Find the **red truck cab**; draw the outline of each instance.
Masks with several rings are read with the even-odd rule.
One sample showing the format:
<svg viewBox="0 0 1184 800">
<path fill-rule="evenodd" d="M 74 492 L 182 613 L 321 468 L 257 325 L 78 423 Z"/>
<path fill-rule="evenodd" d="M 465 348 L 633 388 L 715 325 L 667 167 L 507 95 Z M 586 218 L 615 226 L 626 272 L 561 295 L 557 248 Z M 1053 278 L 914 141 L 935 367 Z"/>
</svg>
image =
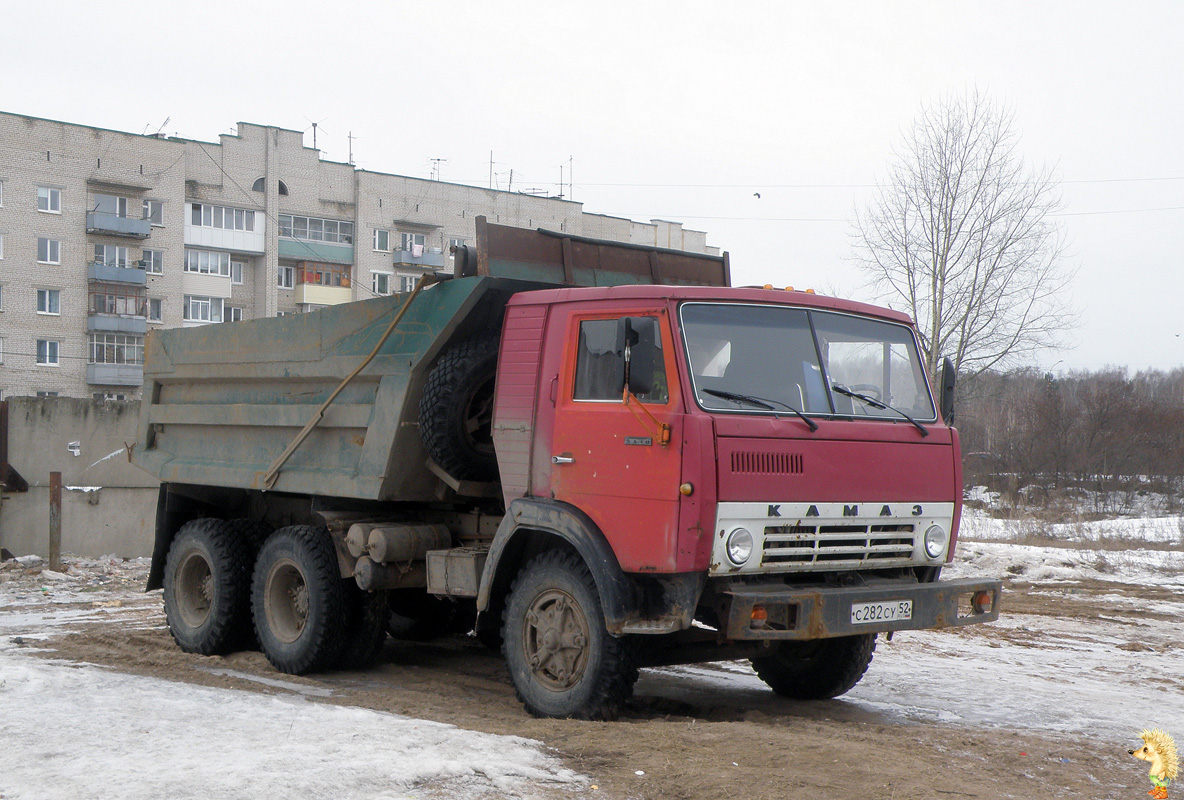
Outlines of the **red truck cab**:
<svg viewBox="0 0 1184 800">
<path fill-rule="evenodd" d="M 511 297 L 506 309 L 494 407 L 493 432 L 507 513 L 503 531 L 549 526 L 520 511 L 528 507 L 571 518 L 566 534 L 593 575 L 610 635 L 672 633 L 653 648 L 635 647 L 632 657 L 640 664 L 705 659 L 703 645 L 750 657 L 770 686 L 789 695 L 833 696 L 855 685 L 870 660 L 876 633 L 982 622 L 997 618 L 998 581 L 937 581 L 941 566 L 952 558 L 962 504 L 958 433 L 943 420 L 927 383 L 910 319 L 887 309 L 800 292 L 745 288 L 634 285 L 531 291 Z M 528 626 L 523 646 L 531 657 L 529 639 L 561 634 L 544 624 Z M 496 541 L 485 576 L 493 576 L 500 553 Z M 795 664 L 813 660 L 811 677 L 803 678 Z M 805 660 L 795 648 L 805 646 L 820 654 Z"/>
</svg>

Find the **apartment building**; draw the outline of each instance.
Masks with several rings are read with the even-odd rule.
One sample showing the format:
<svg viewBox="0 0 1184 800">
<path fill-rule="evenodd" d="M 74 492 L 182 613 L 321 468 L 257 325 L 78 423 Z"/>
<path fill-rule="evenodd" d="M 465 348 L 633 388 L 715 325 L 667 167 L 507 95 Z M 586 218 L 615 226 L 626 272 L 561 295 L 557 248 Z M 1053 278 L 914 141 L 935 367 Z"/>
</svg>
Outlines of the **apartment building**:
<svg viewBox="0 0 1184 800">
<path fill-rule="evenodd" d="M 329 305 L 409 290 L 426 270 L 452 268 L 448 247 L 474 239 L 476 215 L 506 225 L 549 228 L 578 235 L 710 253 L 705 233 L 662 220 L 644 222 L 584 212 L 581 203 L 356 169 L 353 165 L 322 160 L 297 131 L 245 123 L 216 143 L 127 133 L 0 112 L 0 397 L 33 394 L 119 399 L 139 397 L 145 334 L 153 328 L 214 324 L 309 311 Z"/>
</svg>

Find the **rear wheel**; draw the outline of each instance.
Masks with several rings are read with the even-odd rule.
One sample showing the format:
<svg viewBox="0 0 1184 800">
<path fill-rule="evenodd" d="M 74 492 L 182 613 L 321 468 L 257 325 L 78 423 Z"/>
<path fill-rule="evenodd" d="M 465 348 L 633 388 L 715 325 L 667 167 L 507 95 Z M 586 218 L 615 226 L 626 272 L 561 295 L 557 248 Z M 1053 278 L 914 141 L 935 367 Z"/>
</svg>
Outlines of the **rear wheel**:
<svg viewBox="0 0 1184 800">
<path fill-rule="evenodd" d="M 770 655 L 752 659 L 751 663 L 758 676 L 779 695 L 795 699 L 829 699 L 844 694 L 860 681 L 872 660 L 876 642 L 876 634 L 861 635 L 805 641 L 784 641 L 777 644 Z"/>
<path fill-rule="evenodd" d="M 178 531 L 167 556 L 164 579 L 164 604 L 167 621 L 174 640 L 183 651 L 205 655 L 229 652 L 242 643 L 249 628 L 249 611 L 251 556 L 243 540 L 222 520 L 207 518 L 189 521 Z"/>
<path fill-rule="evenodd" d="M 271 535 L 263 546 L 256 561 L 251 594 L 253 620 L 262 651 L 275 668 L 285 673 L 300 674 L 328 668 L 334 664 L 342 650 L 346 601 L 344 584 L 339 573 L 335 549 L 329 536 L 321 528 L 299 525 L 279 529 Z"/>
<path fill-rule="evenodd" d="M 517 695 L 528 711 L 538 717 L 610 720 L 617 717 L 631 694 L 638 675 L 623 640 L 608 635 L 599 598 L 591 573 L 579 557 L 566 551 L 550 551 L 535 558 L 525 567 L 513 584 L 504 617 L 503 649 Z"/>
</svg>

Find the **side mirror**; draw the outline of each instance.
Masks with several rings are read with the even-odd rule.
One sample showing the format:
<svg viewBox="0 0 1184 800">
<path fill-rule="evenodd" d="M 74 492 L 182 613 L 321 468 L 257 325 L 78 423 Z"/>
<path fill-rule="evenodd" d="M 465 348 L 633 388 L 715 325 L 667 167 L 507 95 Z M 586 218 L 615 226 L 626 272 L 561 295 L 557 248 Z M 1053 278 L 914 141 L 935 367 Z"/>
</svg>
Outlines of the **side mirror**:
<svg viewBox="0 0 1184 800">
<path fill-rule="evenodd" d="M 630 318 L 625 316 L 617 321 L 616 352 L 624 357 L 624 378 L 621 389 L 627 387 L 634 394 L 641 395 L 652 391 L 653 387 L 654 368 L 657 351 L 656 344 L 657 338 L 656 319 L 645 317 Z"/>
<path fill-rule="evenodd" d="M 954 402 L 954 397 L 956 378 L 956 371 L 949 357 L 943 359 L 942 367 L 939 378 L 940 388 L 940 406 L 941 416 L 947 425 L 952 425 L 955 417 Z"/>
</svg>

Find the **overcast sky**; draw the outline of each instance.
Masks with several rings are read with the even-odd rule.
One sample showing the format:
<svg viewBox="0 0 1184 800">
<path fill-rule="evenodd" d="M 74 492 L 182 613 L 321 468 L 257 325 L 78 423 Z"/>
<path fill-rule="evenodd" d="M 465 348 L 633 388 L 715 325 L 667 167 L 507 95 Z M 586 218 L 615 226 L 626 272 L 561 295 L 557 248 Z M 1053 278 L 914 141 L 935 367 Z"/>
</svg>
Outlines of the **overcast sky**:
<svg viewBox="0 0 1184 800">
<path fill-rule="evenodd" d="M 1052 165 L 1063 182 L 1069 265 L 1079 269 L 1071 299 L 1083 316 L 1067 347 L 1041 356 L 1042 368 L 1174 368 L 1184 364 L 1184 276 L 1183 56 L 1184 2 L 1158 2 L 674 2 L 301 2 L 10 2 L 0 29 L 0 110 L 120 130 L 215 140 L 241 120 L 307 131 L 318 121 L 318 145 L 327 159 L 347 161 L 352 131 L 354 162 L 367 169 L 429 178 L 436 158 L 442 180 L 488 186 L 492 151 L 495 186 L 517 190 L 560 192 L 560 174 L 588 212 L 683 221 L 732 255 L 734 282 L 794 285 L 866 300 L 873 297 L 851 260 L 850 219 L 886 175 L 891 153 L 923 104 L 975 87 L 1013 111 L 1022 154 L 1033 166 Z"/>
</svg>

